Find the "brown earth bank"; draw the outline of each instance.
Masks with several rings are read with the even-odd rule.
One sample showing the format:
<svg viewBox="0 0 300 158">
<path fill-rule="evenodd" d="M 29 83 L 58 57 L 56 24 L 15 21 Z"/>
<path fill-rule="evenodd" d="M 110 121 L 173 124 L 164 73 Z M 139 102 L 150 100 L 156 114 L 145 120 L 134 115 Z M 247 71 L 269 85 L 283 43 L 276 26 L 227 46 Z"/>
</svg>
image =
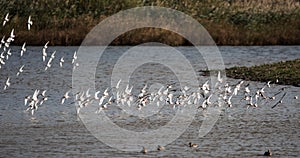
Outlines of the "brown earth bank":
<svg viewBox="0 0 300 158">
<path fill-rule="evenodd" d="M 284 1 L 278 0 L 239 0 L 223 1 L 211 0 L 205 1 L 187 0 L 180 1 L 172 0 L 168 1 L 160 0 L 135 0 L 131 1 L 127 0 L 122 1 L 112 0 L 104 0 L 100 1 L 94 0 L 86 1 L 70 0 L 57 2 L 56 0 L 38 1 L 25 0 L 21 1 L 15 0 L 10 1 L 0 1 L 0 17 L 5 17 L 8 12 L 10 21 L 4 27 L 0 27 L 0 35 L 8 37 L 10 33 L 11 29 L 15 29 L 16 39 L 13 44 L 17 45 L 21 45 L 26 41 L 27 45 L 42 45 L 50 40 L 50 45 L 80 45 L 83 40 L 92 28 L 108 17 L 120 11 L 136 7 L 147 6 L 151 5 L 154 6 L 166 7 L 178 10 L 192 17 L 205 27 L 216 43 L 218 45 L 300 45 L 300 4 L 299 0 L 288 0 Z M 174 46 L 183 45 L 190 45 L 190 43 L 183 37 L 174 32 L 157 28 L 144 28 L 127 32 L 121 35 L 109 44 L 114 45 L 135 45 L 147 42 L 159 42 Z M 27 30 L 27 20 L 30 15 L 32 17 L 33 25 L 30 31 Z M 112 31 L 115 26 L 111 26 Z"/>
</svg>

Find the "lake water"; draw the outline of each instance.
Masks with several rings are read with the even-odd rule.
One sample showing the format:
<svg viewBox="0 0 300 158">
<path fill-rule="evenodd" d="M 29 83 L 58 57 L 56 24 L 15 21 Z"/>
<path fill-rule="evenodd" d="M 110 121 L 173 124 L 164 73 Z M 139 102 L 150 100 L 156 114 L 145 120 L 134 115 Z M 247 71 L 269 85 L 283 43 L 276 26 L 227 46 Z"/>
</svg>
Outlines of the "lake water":
<svg viewBox="0 0 300 158">
<path fill-rule="evenodd" d="M 71 64 L 73 53 L 79 47 L 48 47 L 48 58 L 55 49 L 56 53 L 53 64 L 45 73 L 45 64 L 42 60 L 42 47 L 28 47 L 23 57 L 19 57 L 20 47 L 12 47 L 12 55 L 0 69 L 0 145 L 0 157 L 260 157 L 267 149 L 271 149 L 274 157 L 300 157 L 300 100 L 293 97 L 300 93 L 300 87 L 287 86 L 272 84 L 270 88 L 265 91 L 269 94 L 274 94 L 284 87 L 287 94 L 282 103 L 275 108 L 270 108 L 276 101 L 261 102 L 257 108 L 249 108 L 239 101 L 243 96 L 239 95 L 232 99 L 233 104 L 231 108 L 223 110 L 220 117 L 209 133 L 203 137 L 198 138 L 198 131 L 203 119 L 200 112 L 185 132 L 176 140 L 165 146 L 166 150 L 162 151 L 151 151 L 146 154 L 121 151 L 111 147 L 100 141 L 93 136 L 81 121 L 76 113 L 75 105 L 72 99 L 67 100 L 65 104 L 61 105 L 60 100 L 64 93 L 72 88 L 72 79 L 73 65 Z M 250 66 L 260 64 L 269 63 L 300 58 L 300 46 L 264 46 L 238 47 L 224 46 L 219 48 L 224 61 L 225 67 L 240 66 Z M 130 83 L 139 88 L 146 83 L 154 83 L 169 84 L 169 82 L 177 82 L 176 78 L 168 68 L 158 64 L 149 63 L 140 67 L 133 72 Z M 133 118 L 124 114 L 111 110 L 106 113 L 121 127 L 131 130 L 142 131 L 156 129 L 165 124 L 175 115 L 171 111 L 159 116 L 148 119 Z M 97 89 L 102 91 L 109 85 L 113 67 L 118 60 L 130 47 L 108 47 L 97 66 L 95 85 Z M 195 70 L 201 85 L 210 78 L 201 76 L 199 70 L 206 69 L 206 64 L 193 47 L 176 47 L 189 61 Z M 24 97 L 33 93 L 35 89 L 47 90 L 46 94 L 49 98 L 32 116 L 24 104 Z M 248 82 L 251 89 L 261 88 L 267 83 Z M 11 85 L 6 91 L 2 90 L 9 75 Z M 226 79 L 231 86 L 237 84 L 240 80 Z M 199 144 L 199 148 L 191 148 L 186 145 L 190 142 Z M 16 74 L 22 65 L 24 65 L 24 71 L 18 78 Z M 59 67 L 59 60 L 63 55 L 65 61 L 62 68 Z"/>
</svg>

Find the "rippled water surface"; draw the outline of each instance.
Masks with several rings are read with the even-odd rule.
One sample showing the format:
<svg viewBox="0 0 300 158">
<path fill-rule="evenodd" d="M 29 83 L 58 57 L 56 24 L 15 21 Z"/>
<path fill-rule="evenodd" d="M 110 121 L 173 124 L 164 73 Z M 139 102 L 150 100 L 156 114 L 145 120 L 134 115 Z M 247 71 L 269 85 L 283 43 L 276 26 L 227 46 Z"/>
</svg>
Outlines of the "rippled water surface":
<svg viewBox="0 0 300 158">
<path fill-rule="evenodd" d="M 0 71 L 0 153 L 1 157 L 134 157 L 252 157 L 260 157 L 267 149 L 271 149 L 274 157 L 299 157 L 300 151 L 300 100 L 293 97 L 300 93 L 300 87 L 278 85 L 272 84 L 271 88 L 265 90 L 270 94 L 274 94 L 284 87 L 287 94 L 282 103 L 275 108 L 271 109 L 274 102 L 261 102 L 258 108 L 248 108 L 241 102 L 242 96 L 238 96 L 232 100 L 233 106 L 222 111 L 221 116 L 208 134 L 203 137 L 198 138 L 198 131 L 203 119 L 200 112 L 186 131 L 176 140 L 166 146 L 164 151 L 151 151 L 145 155 L 137 152 L 124 152 L 108 146 L 97 139 L 87 130 L 76 114 L 76 110 L 73 100 L 67 100 L 65 104 L 61 105 L 60 100 L 64 93 L 72 88 L 72 66 L 71 62 L 73 53 L 79 47 L 49 47 L 48 56 L 55 50 L 57 51 L 52 67 L 45 73 L 44 69 L 46 64 L 42 62 L 42 47 L 27 47 L 27 51 L 23 57 L 19 57 L 20 47 L 12 47 L 12 55 Z M 258 64 L 269 63 L 300 58 L 300 46 L 237 47 L 219 47 L 225 67 L 240 66 L 250 66 Z M 175 114 L 168 110 L 163 114 L 155 117 L 140 119 L 112 110 L 106 112 L 120 127 L 137 131 L 155 129 L 166 124 Z M 140 67 L 133 72 L 130 83 L 140 88 L 145 83 L 157 83 L 166 84 L 177 81 L 170 69 L 158 64 L 149 63 Z M 119 58 L 129 47 L 108 47 L 98 64 L 96 74 L 96 88 L 102 91 L 109 85 L 113 67 Z M 197 74 L 201 85 L 209 78 L 200 75 L 199 70 L 206 69 L 206 64 L 202 58 L 193 47 L 176 47 L 190 62 Z M 24 105 L 24 97 L 33 93 L 35 89 L 47 89 L 48 101 L 40 107 L 32 117 Z M 250 89 L 257 89 L 263 87 L 266 83 L 250 82 Z M 11 85 L 6 91 L 2 90 L 9 75 L 11 79 Z M 23 64 L 25 65 L 23 73 L 19 77 L 15 75 Z M 186 145 L 190 142 L 199 144 L 199 148 L 190 148 Z M 65 62 L 62 68 L 59 67 L 59 59 L 64 56 Z M 227 79 L 230 85 L 235 85 L 240 80 Z"/>
</svg>

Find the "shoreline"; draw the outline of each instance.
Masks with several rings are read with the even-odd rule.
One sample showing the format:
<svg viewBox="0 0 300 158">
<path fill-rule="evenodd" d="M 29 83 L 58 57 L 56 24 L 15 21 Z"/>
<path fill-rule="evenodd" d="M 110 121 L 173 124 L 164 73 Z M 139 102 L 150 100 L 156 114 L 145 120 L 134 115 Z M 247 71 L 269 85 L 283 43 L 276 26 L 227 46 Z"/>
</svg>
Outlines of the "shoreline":
<svg viewBox="0 0 300 158">
<path fill-rule="evenodd" d="M 300 59 L 296 59 L 294 60 L 284 61 L 268 64 L 257 65 L 249 67 L 244 66 L 240 67 L 237 66 L 225 69 L 226 75 L 226 77 L 228 77 L 236 79 L 242 79 L 247 81 L 251 81 L 266 82 L 271 81 L 271 83 L 274 83 L 282 85 L 291 85 L 296 87 L 300 87 Z M 203 73 L 202 75 L 206 76 L 210 74 L 208 70 L 201 70 L 199 71 Z"/>
</svg>

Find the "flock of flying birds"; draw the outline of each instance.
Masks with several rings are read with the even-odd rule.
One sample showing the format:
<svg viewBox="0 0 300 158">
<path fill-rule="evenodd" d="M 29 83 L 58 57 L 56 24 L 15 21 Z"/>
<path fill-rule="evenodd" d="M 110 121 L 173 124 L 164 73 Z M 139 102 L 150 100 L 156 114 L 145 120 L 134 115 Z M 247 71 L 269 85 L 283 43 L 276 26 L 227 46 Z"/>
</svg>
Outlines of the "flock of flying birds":
<svg viewBox="0 0 300 158">
<path fill-rule="evenodd" d="M 263 87 L 258 90 L 250 91 L 249 83 L 246 85 L 244 81 L 240 81 L 238 84 L 230 85 L 227 83 L 223 83 L 223 79 L 220 72 L 218 72 L 217 81 L 215 85 L 211 85 L 207 80 L 203 85 L 199 85 L 196 91 L 191 91 L 192 88 L 186 86 L 180 90 L 176 90 L 172 85 L 162 86 L 157 92 L 150 92 L 146 84 L 141 90 L 139 94 L 132 94 L 133 86 L 128 85 L 127 83 L 126 88 L 120 88 L 121 79 L 114 88 L 108 88 L 102 92 L 98 91 L 92 94 L 89 89 L 79 92 L 73 92 L 75 101 L 78 103 L 77 112 L 78 114 L 81 108 L 85 107 L 94 102 L 98 103 L 99 107 L 95 112 L 97 113 L 108 108 L 110 105 L 125 106 L 136 108 L 139 110 L 146 106 L 157 106 L 170 105 L 174 109 L 181 106 L 195 105 L 199 108 L 205 109 L 210 106 L 220 106 L 225 105 L 228 107 L 233 107 L 232 97 L 237 96 L 239 91 L 243 91 L 244 97 L 241 101 L 246 102 L 247 107 L 258 107 L 259 101 L 265 100 L 267 101 L 276 100 L 277 95 L 283 93 L 282 97 L 271 107 L 273 108 L 281 103 L 286 94 L 283 89 L 274 95 L 270 96 L 265 93 L 265 89 L 271 87 L 270 82 L 269 82 Z M 36 89 L 32 95 L 26 95 L 24 102 L 27 108 L 26 111 L 31 111 L 32 115 L 48 98 L 46 94 L 47 90 L 42 90 Z M 5 36 L 1 39 L 0 47 L 3 51 L 0 55 L 0 70 L 12 54 L 11 52 L 10 45 L 15 39 L 14 29 L 12 29 L 9 37 L 5 41 Z M 49 40 L 44 46 L 42 50 L 42 60 L 46 65 L 44 70 L 46 71 L 51 68 L 52 63 L 55 57 L 56 51 L 52 52 L 47 62 L 47 51 Z M 64 104 L 66 100 L 71 98 L 70 91 L 69 89 L 61 98 L 61 104 Z M 72 61 L 74 71 L 79 65 L 78 61 L 76 63 L 77 55 L 75 50 Z M 7 90 L 11 86 L 10 77 L 7 77 L 3 90 Z M 20 51 L 20 57 L 22 57 L 26 51 L 26 43 L 24 43 Z M 27 22 L 27 28 L 29 31 L 33 23 L 30 15 Z M 9 21 L 9 14 L 6 15 L 3 22 L 3 28 Z M 23 73 L 25 65 L 22 65 L 16 75 L 19 76 Z M 61 57 L 59 64 L 61 68 L 64 63 L 64 57 Z M 216 95 L 217 99 L 213 100 L 211 98 Z M 298 99 L 297 95 L 294 99 Z M 213 92 L 212 89 L 216 89 Z"/>
<path fill-rule="evenodd" d="M 149 106 L 169 106 L 175 109 L 182 107 L 193 105 L 200 109 L 206 109 L 210 106 L 219 106 L 232 107 L 233 105 L 231 99 L 239 93 L 243 93 L 243 97 L 239 104 L 243 102 L 248 107 L 258 107 L 260 103 L 271 101 L 275 101 L 275 104 L 271 107 L 273 108 L 282 103 L 284 96 L 285 98 L 286 93 L 283 88 L 275 94 L 271 95 L 266 93 L 264 89 L 271 88 L 271 82 L 266 83 L 263 87 L 253 91 L 250 91 L 250 84 L 245 84 L 244 80 L 232 86 L 227 83 L 223 83 L 223 79 L 220 72 L 218 72 L 217 82 L 213 85 L 210 84 L 209 80 L 202 85 L 193 90 L 189 87 L 185 86 L 183 89 L 179 90 L 171 85 L 164 86 L 160 87 L 158 91 L 154 91 L 150 92 L 147 84 L 140 90 L 138 94 L 134 94 L 132 91 L 134 87 L 127 84 L 125 88 L 120 88 L 120 84 L 123 80 L 119 80 L 116 86 L 111 88 L 107 88 L 102 92 L 97 90 L 95 93 L 91 93 L 89 88 L 86 91 L 76 92 L 74 100 L 78 103 L 77 112 L 78 114 L 81 108 L 83 108 L 89 105 L 93 102 L 97 102 L 99 106 L 95 112 L 98 113 L 109 108 L 109 106 L 115 105 L 120 107 L 122 106 L 126 106 L 140 110 L 144 107 Z M 61 99 L 61 104 L 64 104 L 65 100 L 71 98 L 70 94 L 71 90 L 68 90 Z M 215 96 L 218 99 L 210 99 Z M 280 99 L 276 101 L 278 95 Z M 298 99 L 296 95 L 294 99 Z"/>
<path fill-rule="evenodd" d="M 196 106 L 200 109 L 204 110 L 211 106 L 218 106 L 233 107 L 232 98 L 240 93 L 243 97 L 238 104 L 244 103 L 248 108 L 251 107 L 255 108 L 263 104 L 262 101 L 272 101 L 276 102 L 270 107 L 273 108 L 282 103 L 286 93 L 283 88 L 275 94 L 267 94 L 265 90 L 272 86 L 270 81 L 260 88 L 250 91 L 250 84 L 245 81 L 240 81 L 236 84 L 232 85 L 225 83 L 219 71 L 217 77 L 217 81 L 213 86 L 209 81 L 209 80 L 195 89 L 186 86 L 180 90 L 172 85 L 163 86 L 156 91 L 151 91 L 147 84 L 140 90 L 138 94 L 133 94 L 133 87 L 128 84 L 123 88 L 119 87 L 122 81 L 120 79 L 115 87 L 107 88 L 102 92 L 100 90 L 93 93 L 88 89 L 84 91 L 74 92 L 72 97 L 71 90 L 67 91 L 61 98 L 60 103 L 64 104 L 67 99 L 73 98 L 77 103 L 77 113 L 79 113 L 81 109 L 89 105 L 93 102 L 96 102 L 99 106 L 95 112 L 98 113 L 105 110 L 114 105 L 119 106 L 126 106 L 140 110 L 147 106 L 169 106 L 175 109 L 187 106 Z M 33 114 L 42 104 L 48 100 L 48 96 L 46 94 L 47 90 L 36 89 L 32 95 L 28 95 L 24 97 L 24 104 L 26 107 L 26 111 L 31 111 L 32 116 Z M 4 35 L 0 44 L 0 49 L 2 49 L 0 56 L 0 71 L 12 54 L 11 51 L 10 45 L 15 39 L 14 29 L 12 29 L 10 35 L 6 40 Z M 51 68 L 53 61 L 55 57 L 56 51 L 52 52 L 47 62 L 47 51 L 49 40 L 44 46 L 42 50 L 42 61 L 45 62 L 45 71 Z M 74 71 L 79 65 L 77 61 L 77 55 L 75 50 L 72 61 Z M 7 90 L 11 85 L 10 81 L 11 77 L 7 77 L 3 90 Z M 20 51 L 20 58 L 26 53 L 26 43 L 24 43 Z M 30 31 L 33 22 L 30 15 L 27 22 L 27 29 Z M 22 65 L 16 74 L 17 77 L 23 73 L 25 65 Z M 9 14 L 6 14 L 3 23 L 3 28 L 9 21 Z M 59 61 L 59 66 L 63 67 L 64 62 L 64 57 L 61 57 Z M 190 142 L 188 146 L 192 148 L 197 147 L 197 145 Z M 159 145 L 158 150 L 162 150 L 165 148 L 160 146 Z M 142 151 L 145 154 L 147 151 L 144 147 Z M 298 100 L 298 95 L 293 98 Z M 214 97 L 218 99 L 211 99 Z"/>
<path fill-rule="evenodd" d="M 1 38 L 0 49 L 2 51 L 0 55 L 0 70 L 4 67 L 6 63 L 12 55 L 12 52 L 10 46 L 13 41 L 15 41 L 15 37 L 16 37 L 14 28 L 10 31 L 10 35 L 6 40 L 5 35 Z M 43 90 L 43 91 L 36 89 L 33 94 L 25 97 L 25 105 L 28 106 L 27 111 L 31 110 L 32 116 L 34 113 L 34 111 L 38 109 L 38 106 L 43 104 L 48 98 L 46 95 L 47 90 Z M 48 40 L 44 46 L 42 50 L 42 58 L 43 62 L 47 62 L 44 70 L 47 71 L 52 65 L 52 61 L 53 61 L 55 57 L 56 51 L 52 52 L 48 61 L 46 61 L 48 55 L 47 50 L 49 42 Z M 4 91 L 8 89 L 11 85 L 11 78 L 12 77 L 8 76 L 5 82 L 3 89 Z M 73 55 L 72 64 L 74 65 L 73 70 L 74 70 L 80 65 L 76 62 L 77 56 L 76 50 Z M 30 31 L 33 24 L 33 22 L 30 15 L 29 15 L 27 23 L 27 27 L 28 31 Z M 26 52 L 26 43 L 25 41 L 21 48 L 20 53 L 20 57 L 24 56 Z M 24 72 L 24 69 L 25 65 L 22 65 L 16 74 L 17 78 L 18 77 Z M 3 28 L 9 21 L 9 13 L 7 13 L 3 21 Z M 65 61 L 64 62 L 64 57 L 61 57 L 59 64 L 62 68 Z"/>
</svg>

